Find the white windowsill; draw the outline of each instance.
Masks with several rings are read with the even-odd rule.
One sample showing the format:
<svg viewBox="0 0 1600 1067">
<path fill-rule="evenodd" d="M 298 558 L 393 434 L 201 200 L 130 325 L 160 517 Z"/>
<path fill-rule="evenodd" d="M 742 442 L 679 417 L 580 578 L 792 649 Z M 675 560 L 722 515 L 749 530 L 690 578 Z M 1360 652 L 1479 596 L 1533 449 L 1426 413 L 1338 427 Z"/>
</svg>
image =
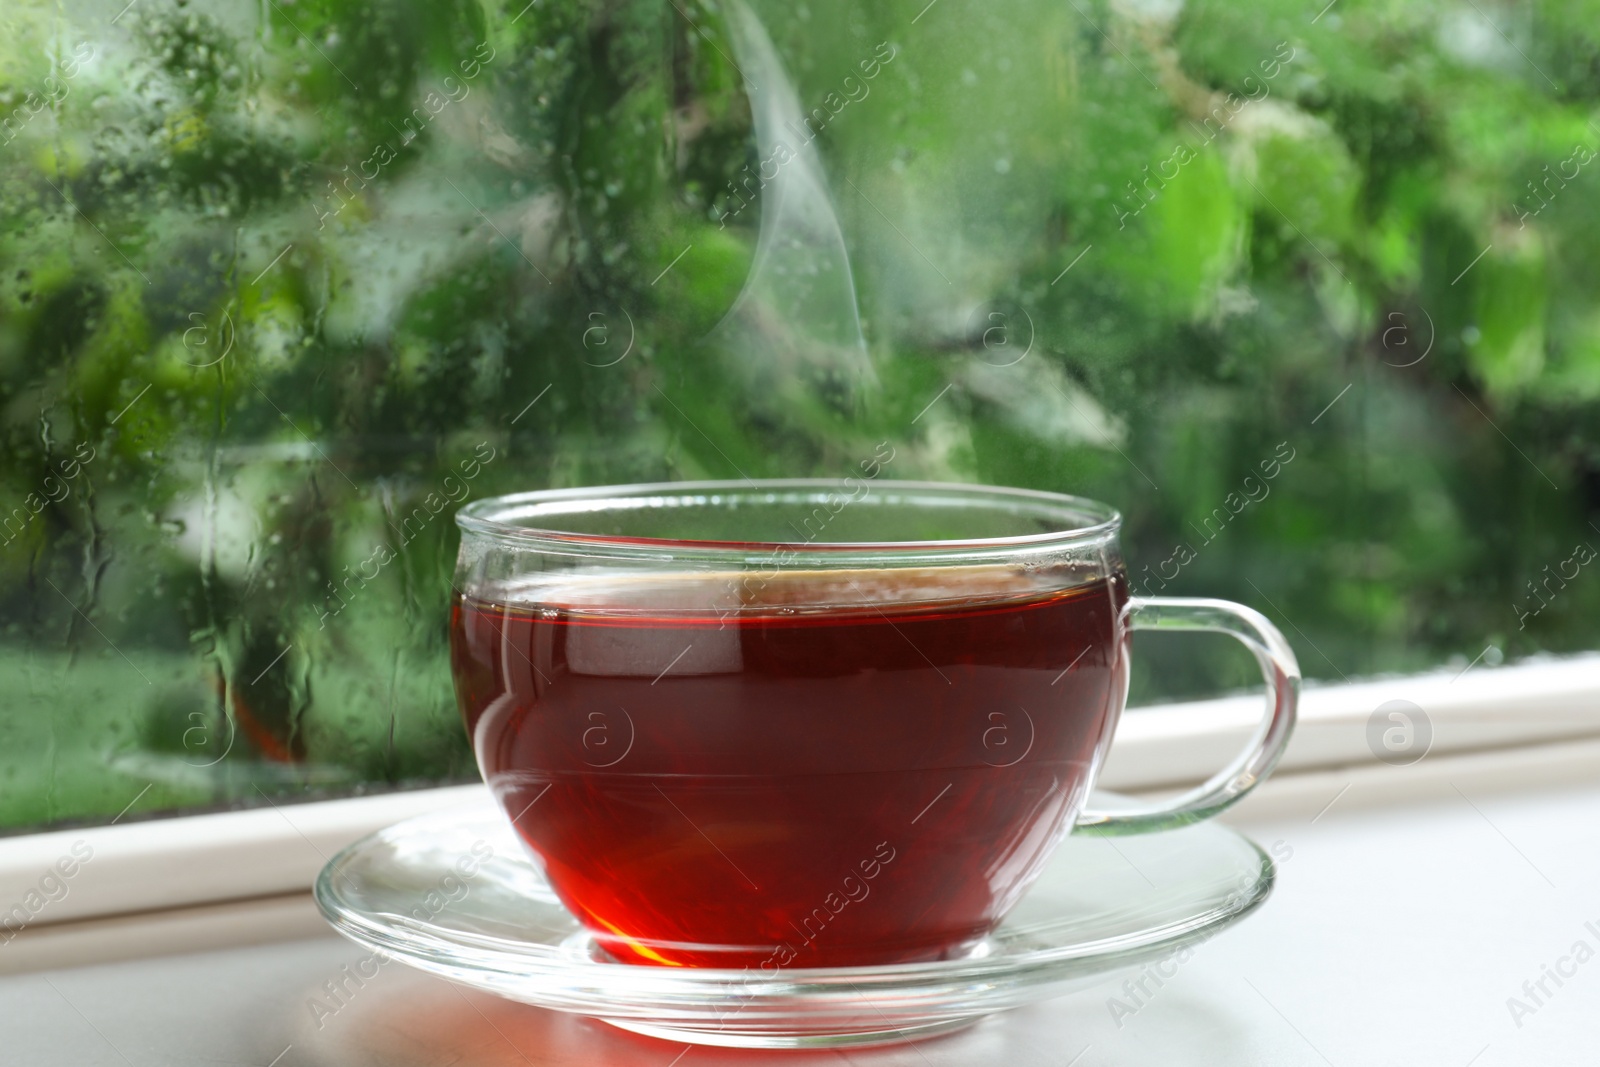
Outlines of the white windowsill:
<svg viewBox="0 0 1600 1067">
<path fill-rule="evenodd" d="M 1276 774 L 1378 762 L 1367 733 L 1369 721 L 1378 707 L 1393 700 L 1407 700 L 1421 708 L 1433 730 L 1428 756 L 1529 745 L 1600 736 L 1600 653 L 1492 669 L 1480 667 L 1465 672 L 1449 671 L 1306 688 L 1302 694 L 1296 731 Z M 1261 699 L 1254 695 L 1139 709 L 1124 717 L 1099 784 L 1111 790 L 1133 791 L 1199 782 L 1225 764 L 1241 748 L 1261 716 Z M 1382 729 L 1391 724 L 1380 716 Z"/>
<path fill-rule="evenodd" d="M 8 943 L 0 934 L 0 973 L 154 953 L 304 936 L 320 928 L 306 892 L 325 860 L 355 839 L 411 815 L 469 802 L 485 787 L 470 785 L 28 835 L 0 840 L 0 911 L 21 900 L 74 844 L 91 847 L 94 855 L 67 882 L 67 895 L 44 906 L 25 929 Z M 1349 803 L 1391 803 L 1456 782 L 1474 782 L 1478 788 L 1510 789 L 1600 779 L 1600 655 L 1452 675 L 1447 673 L 1315 688 L 1303 696 L 1300 724 L 1277 774 L 1238 808 L 1238 817 L 1246 820 L 1315 813 L 1358 781 Z M 1146 792 L 1192 785 L 1223 765 L 1244 742 L 1259 715 L 1259 697 L 1242 697 L 1138 710 L 1124 717 L 1100 784 L 1124 792 Z M 1428 757 L 1400 768 L 1378 761 L 1368 742 L 1368 721 L 1377 706 L 1394 699 L 1410 700 L 1425 711 L 1434 735 Z"/>
</svg>

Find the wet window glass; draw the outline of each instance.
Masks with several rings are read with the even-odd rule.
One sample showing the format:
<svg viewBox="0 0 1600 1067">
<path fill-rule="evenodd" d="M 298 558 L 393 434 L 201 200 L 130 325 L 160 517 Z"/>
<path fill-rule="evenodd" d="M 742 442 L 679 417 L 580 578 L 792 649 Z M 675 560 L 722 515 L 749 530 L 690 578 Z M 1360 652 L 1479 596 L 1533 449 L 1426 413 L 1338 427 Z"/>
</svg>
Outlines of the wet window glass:
<svg viewBox="0 0 1600 1067">
<path fill-rule="evenodd" d="M 1237 598 L 1282 626 L 1313 680 L 1468 666 L 1596 647 L 1600 632 L 1600 125 L 1600 27 L 1582 5 L 1179 0 L 978 2 L 447 0 L 9 0 L 0 18 L 0 826 L 16 830 L 474 779 L 444 643 L 459 505 L 473 498 L 535 488 L 674 479 L 853 475 L 869 460 L 887 477 L 980 482 L 1078 493 L 1122 509 L 1132 591 Z M 1248 684 L 1253 665 L 1177 646 L 1136 660 L 1135 702 L 1209 695 Z"/>
</svg>

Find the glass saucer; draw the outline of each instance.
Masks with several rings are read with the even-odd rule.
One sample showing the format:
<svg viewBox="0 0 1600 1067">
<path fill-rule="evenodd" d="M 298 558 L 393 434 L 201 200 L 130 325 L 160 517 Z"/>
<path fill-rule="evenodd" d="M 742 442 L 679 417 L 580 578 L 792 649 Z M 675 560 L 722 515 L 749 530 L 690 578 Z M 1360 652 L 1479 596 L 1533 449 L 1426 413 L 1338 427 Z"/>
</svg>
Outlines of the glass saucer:
<svg viewBox="0 0 1600 1067">
<path fill-rule="evenodd" d="M 764 971 L 644 966 L 611 962 L 557 899 L 500 809 L 488 798 L 477 804 L 409 819 L 364 838 L 335 856 L 320 873 L 314 892 L 321 911 L 337 931 L 357 943 L 431 973 L 526 1004 L 591 1016 L 628 1030 L 681 1042 L 740 1047 L 838 1047 L 910 1040 L 967 1026 L 983 1016 L 1093 985 L 1174 953 L 1226 928 L 1263 903 L 1275 879 L 1271 858 L 1242 835 L 1213 821 L 1159 833 L 1115 838 L 1073 835 L 1061 843 L 1030 890 L 997 931 L 961 959 L 898 965 Z"/>
</svg>

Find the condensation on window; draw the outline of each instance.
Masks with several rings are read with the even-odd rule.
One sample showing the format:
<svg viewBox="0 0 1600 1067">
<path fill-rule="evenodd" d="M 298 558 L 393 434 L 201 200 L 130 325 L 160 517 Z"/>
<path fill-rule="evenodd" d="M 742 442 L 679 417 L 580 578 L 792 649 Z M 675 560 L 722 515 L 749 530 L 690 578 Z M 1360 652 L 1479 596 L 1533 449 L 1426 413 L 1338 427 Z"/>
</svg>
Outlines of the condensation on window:
<svg viewBox="0 0 1600 1067">
<path fill-rule="evenodd" d="M 534 488 L 670 479 L 848 475 L 892 441 L 892 477 L 984 482 L 1078 493 L 1119 507 L 1133 593 L 1229 596 L 1258 607 L 1289 633 L 1309 676 L 1330 680 L 1595 647 L 1600 633 L 1600 335 L 1595 27 L 1557 5 L 1535 5 L 1491 35 L 1443 0 L 1309 17 L 1301 3 L 876 4 L 857 0 L 491 4 L 468 0 L 148 0 L 65 4 L 13 0 L 0 23 L 0 830 L 132 818 L 475 778 L 452 691 L 445 637 L 457 507 L 467 499 Z M 1135 662 L 1137 699 L 1206 695 L 1249 683 L 1248 662 L 1154 642 Z"/>
</svg>

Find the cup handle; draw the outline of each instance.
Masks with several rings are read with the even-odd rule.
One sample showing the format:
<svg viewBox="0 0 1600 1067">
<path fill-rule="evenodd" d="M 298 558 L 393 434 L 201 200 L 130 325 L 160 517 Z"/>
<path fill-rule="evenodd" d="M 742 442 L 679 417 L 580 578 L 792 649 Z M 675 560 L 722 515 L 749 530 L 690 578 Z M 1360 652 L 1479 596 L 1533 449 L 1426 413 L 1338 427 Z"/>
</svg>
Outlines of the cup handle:
<svg viewBox="0 0 1600 1067">
<path fill-rule="evenodd" d="M 1301 674 L 1294 654 L 1280 631 L 1256 610 L 1229 601 L 1197 598 L 1131 597 L 1123 611 L 1123 633 L 1144 629 L 1227 633 L 1245 645 L 1258 660 L 1266 685 L 1266 712 L 1247 746 L 1234 761 L 1200 786 L 1166 802 L 1149 807 L 1110 811 L 1085 809 L 1077 820 L 1076 829 L 1104 835 L 1123 835 L 1167 829 L 1211 817 L 1236 803 L 1270 774 L 1283 753 L 1295 725 Z"/>
</svg>

